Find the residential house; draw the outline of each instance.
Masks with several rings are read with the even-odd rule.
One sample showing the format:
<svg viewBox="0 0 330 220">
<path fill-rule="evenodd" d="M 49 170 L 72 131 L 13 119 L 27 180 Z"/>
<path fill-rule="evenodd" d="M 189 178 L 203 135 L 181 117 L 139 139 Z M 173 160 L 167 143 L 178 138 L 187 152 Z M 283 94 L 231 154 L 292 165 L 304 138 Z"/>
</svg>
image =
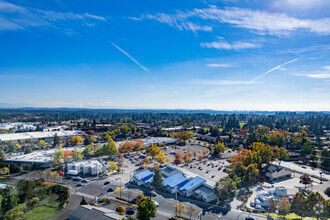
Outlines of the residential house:
<svg viewBox="0 0 330 220">
<path fill-rule="evenodd" d="M 288 169 L 284 167 L 278 166 L 273 164 L 269 164 L 264 170 L 264 175 L 268 178 L 270 182 L 272 182 L 287 178 L 290 178 L 292 172 Z"/>
</svg>

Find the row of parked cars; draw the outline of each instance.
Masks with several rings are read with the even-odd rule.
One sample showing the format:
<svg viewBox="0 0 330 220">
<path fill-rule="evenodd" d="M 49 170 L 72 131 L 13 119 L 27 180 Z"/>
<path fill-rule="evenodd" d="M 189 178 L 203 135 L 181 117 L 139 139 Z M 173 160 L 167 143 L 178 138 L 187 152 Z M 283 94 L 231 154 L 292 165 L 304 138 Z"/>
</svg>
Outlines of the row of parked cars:
<svg viewBox="0 0 330 220">
<path fill-rule="evenodd" d="M 88 183 L 89 181 L 88 179 L 84 179 L 78 176 L 66 176 L 66 179 L 70 179 L 77 182 L 80 181 L 80 182 L 76 184 L 77 187 L 81 187 L 84 186 L 84 183 Z"/>
</svg>

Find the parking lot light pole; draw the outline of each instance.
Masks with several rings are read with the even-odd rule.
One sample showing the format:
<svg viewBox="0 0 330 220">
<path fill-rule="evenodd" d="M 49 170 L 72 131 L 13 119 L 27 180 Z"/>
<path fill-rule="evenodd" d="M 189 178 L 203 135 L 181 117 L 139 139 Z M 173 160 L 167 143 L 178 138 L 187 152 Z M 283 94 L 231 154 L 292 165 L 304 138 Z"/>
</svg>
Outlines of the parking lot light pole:
<svg viewBox="0 0 330 220">
<path fill-rule="evenodd" d="M 177 188 L 179 187 L 175 186 L 175 190 L 176 196 L 175 201 L 176 199 L 175 213 L 176 216 L 177 214 L 177 208 L 178 204 L 177 197 Z"/>
</svg>

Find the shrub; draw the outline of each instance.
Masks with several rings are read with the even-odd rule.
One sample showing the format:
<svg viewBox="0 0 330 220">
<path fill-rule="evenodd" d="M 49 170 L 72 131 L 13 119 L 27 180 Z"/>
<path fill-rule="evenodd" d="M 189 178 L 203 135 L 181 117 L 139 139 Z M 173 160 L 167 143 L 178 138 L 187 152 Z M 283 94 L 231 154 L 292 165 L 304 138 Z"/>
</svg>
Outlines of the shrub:
<svg viewBox="0 0 330 220">
<path fill-rule="evenodd" d="M 125 213 L 126 208 L 122 205 L 120 205 L 116 208 L 116 212 L 119 212 L 117 213 L 122 214 L 124 211 Z"/>
<path fill-rule="evenodd" d="M 28 203 L 29 206 L 33 206 L 39 203 L 40 200 L 39 197 L 33 197 Z"/>
<path fill-rule="evenodd" d="M 4 218 L 10 220 L 22 219 L 23 215 L 28 211 L 28 208 L 27 208 L 25 203 L 21 204 L 10 210 L 5 213 Z"/>
<path fill-rule="evenodd" d="M 324 192 L 329 198 L 330 196 L 330 187 L 327 187 L 327 188 Z"/>
</svg>

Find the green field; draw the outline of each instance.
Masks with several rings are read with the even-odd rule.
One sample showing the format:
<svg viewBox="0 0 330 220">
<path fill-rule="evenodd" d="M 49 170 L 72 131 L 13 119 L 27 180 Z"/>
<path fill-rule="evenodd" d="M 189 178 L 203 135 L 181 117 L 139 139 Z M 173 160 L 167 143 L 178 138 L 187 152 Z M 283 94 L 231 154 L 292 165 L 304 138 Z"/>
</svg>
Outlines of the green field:
<svg viewBox="0 0 330 220">
<path fill-rule="evenodd" d="M 50 217 L 55 215 L 57 212 L 58 211 L 57 208 L 53 207 L 41 206 L 38 207 L 33 209 L 25 214 L 24 217 L 25 218 L 29 220 L 41 220 L 46 219 Z"/>
</svg>

